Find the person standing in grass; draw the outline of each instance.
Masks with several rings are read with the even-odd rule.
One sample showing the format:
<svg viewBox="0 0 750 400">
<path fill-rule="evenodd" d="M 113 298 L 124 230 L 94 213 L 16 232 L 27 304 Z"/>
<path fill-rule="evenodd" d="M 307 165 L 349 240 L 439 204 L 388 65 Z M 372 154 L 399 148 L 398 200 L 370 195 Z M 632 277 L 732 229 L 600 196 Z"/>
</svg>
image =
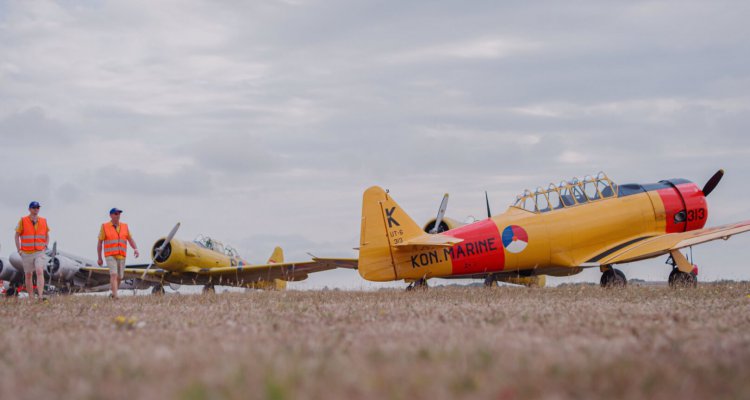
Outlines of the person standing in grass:
<svg viewBox="0 0 750 400">
<path fill-rule="evenodd" d="M 47 249 L 49 241 L 49 229 L 46 219 L 38 215 L 40 210 L 40 204 L 36 201 L 32 201 L 29 205 L 29 215 L 21 218 L 16 229 L 15 238 L 16 248 L 22 259 L 22 263 L 25 276 L 25 281 L 26 289 L 29 295 L 29 299 L 33 299 L 33 273 L 36 272 L 37 288 L 38 296 L 40 300 L 46 300 L 43 294 L 45 284 L 44 275 L 44 267 L 47 261 L 45 250 Z"/>
<path fill-rule="evenodd" d="M 110 211 L 110 221 L 102 224 L 97 247 L 98 263 L 99 267 L 103 265 L 102 250 L 110 273 L 111 298 L 118 298 L 118 289 L 123 278 L 127 252 L 127 245 L 129 242 L 133 249 L 135 257 L 139 258 L 139 252 L 136 244 L 130 232 L 127 224 L 120 222 L 120 216 L 123 211 L 114 207 Z"/>
</svg>

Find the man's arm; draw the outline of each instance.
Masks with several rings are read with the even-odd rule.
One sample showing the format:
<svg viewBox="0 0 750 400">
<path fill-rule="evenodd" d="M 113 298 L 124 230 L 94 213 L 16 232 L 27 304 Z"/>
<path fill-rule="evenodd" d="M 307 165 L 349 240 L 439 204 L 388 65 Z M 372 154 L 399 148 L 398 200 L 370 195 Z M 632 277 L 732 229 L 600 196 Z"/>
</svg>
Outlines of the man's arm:
<svg viewBox="0 0 750 400">
<path fill-rule="evenodd" d="M 17 232 L 15 234 L 15 242 L 18 254 L 19 253 L 21 253 L 21 249 L 20 234 L 21 233 Z"/>
<path fill-rule="evenodd" d="M 138 258 L 139 256 L 139 252 L 136 243 L 132 237 L 131 235 L 128 239 L 129 243 L 131 246 L 133 248 L 135 257 Z"/>
<path fill-rule="evenodd" d="M 97 249 L 97 254 L 98 260 L 97 262 L 99 266 L 102 266 L 103 264 L 102 253 L 103 242 L 100 238 L 100 240 L 98 240 Z"/>
</svg>

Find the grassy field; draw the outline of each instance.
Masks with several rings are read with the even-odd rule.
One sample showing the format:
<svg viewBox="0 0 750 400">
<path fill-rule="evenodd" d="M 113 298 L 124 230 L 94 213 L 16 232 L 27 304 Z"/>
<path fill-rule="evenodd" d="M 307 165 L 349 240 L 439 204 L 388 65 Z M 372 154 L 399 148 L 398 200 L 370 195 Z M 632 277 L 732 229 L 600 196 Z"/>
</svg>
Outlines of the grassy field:
<svg viewBox="0 0 750 400">
<path fill-rule="evenodd" d="M 671 290 L 665 287 L 629 287 L 624 290 L 604 290 L 597 287 L 534 288 L 433 288 L 426 292 L 408 293 L 395 289 L 376 292 L 258 292 L 209 295 L 130 296 L 116 302 L 100 296 L 54 297 L 49 305 L 19 300 L 0 300 L 0 387 L 2 398 L 39 399 L 65 398 L 264 399 L 310 398 L 435 399 L 469 398 L 506 399 L 537 398 L 750 398 L 750 284 L 701 285 L 697 290 Z"/>
</svg>

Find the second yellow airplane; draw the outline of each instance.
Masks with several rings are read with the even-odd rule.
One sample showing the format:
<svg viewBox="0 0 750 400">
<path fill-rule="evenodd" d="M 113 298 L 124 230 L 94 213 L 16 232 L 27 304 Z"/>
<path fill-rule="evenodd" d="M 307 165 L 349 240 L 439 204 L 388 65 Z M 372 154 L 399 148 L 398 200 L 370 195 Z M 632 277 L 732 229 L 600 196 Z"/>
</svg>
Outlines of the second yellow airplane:
<svg viewBox="0 0 750 400">
<path fill-rule="evenodd" d="M 204 293 L 215 292 L 215 285 L 260 289 L 284 290 L 288 281 L 300 281 L 306 279 L 309 274 L 336 268 L 336 266 L 315 261 L 295 262 L 284 262 L 283 250 L 277 246 L 268 261 L 260 265 L 251 265 L 240 256 L 236 250 L 209 237 L 199 236 L 195 241 L 184 241 L 173 238 L 181 225 L 178 223 L 166 237 L 157 240 L 152 249 L 152 263 L 148 265 L 130 266 L 124 270 L 126 278 L 134 278 L 156 283 L 151 293 L 157 294 L 164 293 L 164 284 L 193 285 L 202 285 Z M 109 274 L 109 269 L 89 267 L 83 270 L 98 274 Z"/>
</svg>

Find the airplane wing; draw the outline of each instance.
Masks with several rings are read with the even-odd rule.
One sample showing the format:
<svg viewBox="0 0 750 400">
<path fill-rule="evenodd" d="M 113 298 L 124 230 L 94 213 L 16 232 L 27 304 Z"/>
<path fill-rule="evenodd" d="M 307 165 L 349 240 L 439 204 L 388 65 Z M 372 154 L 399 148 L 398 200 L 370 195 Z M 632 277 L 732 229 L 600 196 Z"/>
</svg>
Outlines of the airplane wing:
<svg viewBox="0 0 750 400">
<path fill-rule="evenodd" d="M 396 247 L 423 246 L 450 247 L 463 241 L 463 239 L 440 234 L 424 234 L 394 245 Z"/>
<path fill-rule="evenodd" d="M 205 269 L 201 270 L 196 274 L 210 277 L 235 284 L 246 282 L 265 281 L 270 281 L 276 279 L 287 281 L 300 281 L 307 278 L 308 274 L 337 268 L 336 263 L 326 262 L 314 261 L 291 263 L 279 263 L 260 265 L 229 267 Z"/>
<path fill-rule="evenodd" d="M 627 246 L 611 251 L 605 252 L 606 255 L 598 257 L 594 260 L 600 265 L 605 265 L 627 263 L 655 257 L 670 253 L 677 250 L 719 239 L 726 240 L 733 235 L 745 232 L 750 231 L 750 221 L 744 221 L 742 222 L 697 230 L 688 232 L 664 234 L 641 240 Z"/>
<path fill-rule="evenodd" d="M 245 284 L 260 281 L 270 281 L 277 279 L 288 281 L 300 281 L 307 278 L 308 274 L 337 268 L 348 264 L 350 269 L 353 261 L 349 259 L 325 259 L 320 261 L 316 260 L 296 263 L 279 263 L 260 265 L 249 265 L 233 267 L 211 268 L 192 268 L 187 271 L 175 272 L 159 269 L 133 268 L 129 267 L 125 269 L 124 274 L 126 278 L 134 278 L 161 283 L 165 282 L 181 284 L 212 284 L 234 286 L 241 286 Z M 109 268 L 88 267 L 83 269 L 96 274 L 109 274 Z M 356 259 L 353 263 L 356 267 Z M 145 271 L 146 275 L 142 278 Z"/>
<path fill-rule="evenodd" d="M 354 258 L 316 258 L 318 257 L 312 259 L 318 263 L 331 266 L 333 270 L 333 268 L 358 269 L 358 259 Z"/>
<path fill-rule="evenodd" d="M 147 264 L 142 266 L 128 266 L 124 269 L 123 274 L 127 279 L 131 279 L 135 278 L 158 283 L 162 282 L 163 277 L 167 275 L 167 271 L 160 269 L 151 269 L 147 271 L 145 277 L 142 276 L 146 270 Z M 109 268 L 103 267 L 84 267 L 80 270 L 99 275 L 105 275 L 109 276 L 110 272 Z"/>
</svg>

